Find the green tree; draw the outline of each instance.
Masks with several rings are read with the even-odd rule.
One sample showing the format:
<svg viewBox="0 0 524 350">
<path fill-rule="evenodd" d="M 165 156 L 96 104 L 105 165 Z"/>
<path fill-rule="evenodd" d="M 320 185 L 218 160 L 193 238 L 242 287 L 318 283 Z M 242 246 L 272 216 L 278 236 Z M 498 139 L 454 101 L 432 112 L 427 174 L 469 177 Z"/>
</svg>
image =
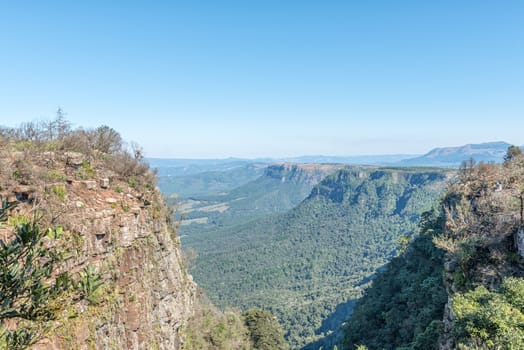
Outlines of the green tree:
<svg viewBox="0 0 524 350">
<path fill-rule="evenodd" d="M 437 348 L 437 342 L 440 332 L 444 308 L 447 301 L 447 294 L 442 282 L 443 267 L 442 262 L 444 252 L 436 247 L 432 242 L 434 235 L 438 234 L 442 219 L 434 209 L 421 214 L 420 235 L 411 242 L 408 249 L 389 262 L 384 270 L 378 273 L 371 287 L 366 290 L 366 294 L 358 301 L 349 320 L 344 327 L 344 344 L 343 348 L 348 350 L 363 349 L 367 346 L 371 349 L 423 349 L 428 350 Z"/>
<path fill-rule="evenodd" d="M 268 311 L 259 309 L 248 309 L 243 315 L 245 319 L 245 323 L 248 329 L 249 333 L 254 349 L 261 350 L 285 350 L 289 348 L 283 336 L 283 331 L 275 316 Z"/>
<path fill-rule="evenodd" d="M 524 279 L 508 277 L 504 280 L 501 288 L 497 291 L 489 291 L 484 286 L 480 286 L 464 294 L 458 294 L 453 297 L 452 310 L 455 317 L 455 324 L 454 331 L 458 340 L 458 347 L 473 348 L 516 349 L 524 349 Z"/>
<path fill-rule="evenodd" d="M 507 162 L 511 161 L 512 160 L 517 157 L 522 155 L 522 149 L 516 146 L 513 145 L 509 147 L 508 148 L 506 155 L 504 157 L 504 161 Z"/>
</svg>

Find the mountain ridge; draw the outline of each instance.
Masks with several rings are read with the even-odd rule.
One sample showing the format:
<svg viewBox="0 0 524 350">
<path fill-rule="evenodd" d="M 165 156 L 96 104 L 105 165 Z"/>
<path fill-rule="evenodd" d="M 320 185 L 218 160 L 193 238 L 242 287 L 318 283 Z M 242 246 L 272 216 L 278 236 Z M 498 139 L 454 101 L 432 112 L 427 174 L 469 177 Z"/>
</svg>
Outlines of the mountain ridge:
<svg viewBox="0 0 524 350">
<path fill-rule="evenodd" d="M 410 159 L 403 160 L 401 164 L 431 165 L 454 166 L 460 165 L 462 162 L 472 158 L 476 161 L 491 162 L 502 162 L 508 148 L 511 144 L 501 141 L 494 142 L 488 142 L 476 144 L 469 144 L 453 147 L 443 147 L 435 148 L 422 156 Z"/>
<path fill-rule="evenodd" d="M 492 162 L 502 162 L 506 150 L 511 144 L 504 141 L 492 141 L 479 143 L 471 143 L 458 146 L 450 146 L 436 147 L 421 155 L 409 154 L 389 154 L 342 156 L 308 155 L 291 157 L 261 158 L 239 158 L 205 159 L 149 158 L 152 167 L 166 170 L 170 169 L 174 172 L 193 174 L 200 171 L 218 170 L 225 170 L 252 163 L 263 165 L 290 163 L 340 164 L 353 165 L 396 166 L 438 166 L 459 167 L 462 161 L 467 160 L 472 157 L 477 161 Z M 160 176 L 166 175 L 161 172 Z"/>
<path fill-rule="evenodd" d="M 249 182 L 223 193 L 203 196 L 193 196 L 189 198 L 190 207 L 184 210 L 181 233 L 190 235 L 194 232 L 223 229 L 234 224 L 244 223 L 268 215 L 278 214 L 292 208 L 305 198 L 316 184 L 331 173 L 346 166 L 341 164 L 306 164 L 282 163 L 267 166 L 259 177 Z"/>
</svg>

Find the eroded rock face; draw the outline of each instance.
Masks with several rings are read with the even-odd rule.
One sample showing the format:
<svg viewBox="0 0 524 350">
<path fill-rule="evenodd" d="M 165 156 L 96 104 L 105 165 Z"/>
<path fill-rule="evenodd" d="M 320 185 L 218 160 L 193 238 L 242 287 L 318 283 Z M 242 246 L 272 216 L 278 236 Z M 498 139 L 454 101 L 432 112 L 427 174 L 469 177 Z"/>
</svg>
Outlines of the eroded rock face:
<svg viewBox="0 0 524 350">
<path fill-rule="evenodd" d="M 438 346 L 439 350 L 450 350 L 454 348 L 455 344 L 453 333 L 453 315 L 451 307 L 452 299 L 449 295 L 448 300 L 446 304 L 444 309 L 443 324 L 443 331 L 440 336 L 438 340 Z"/>
<path fill-rule="evenodd" d="M 62 154 L 53 154 L 53 164 L 49 166 L 49 154 L 28 159 L 32 173 L 31 183 L 22 188 L 15 180 L 1 184 L 2 196 L 16 202 L 16 215 L 30 214 L 38 207 L 44 224 L 63 225 L 68 254 L 63 267 L 75 278 L 86 266 L 93 265 L 103 281 L 103 292 L 98 302 L 92 303 L 85 300 L 75 300 L 65 312 L 76 317 L 62 317 L 56 321 L 50 335 L 35 345 L 33 349 L 43 350 L 60 349 L 178 349 L 182 341 L 179 331 L 191 314 L 195 291 L 195 284 L 182 265 L 180 242 L 166 217 L 166 211 L 160 194 L 154 186 L 132 186 L 123 178 L 113 177 L 110 182 L 102 165 L 91 162 L 89 175 L 79 174 L 79 167 L 87 162 L 81 153 L 70 152 Z M 5 154 L 0 154 L 0 163 L 7 164 L 4 175 L 12 172 Z M 50 186 L 49 179 L 52 175 L 53 181 Z M 8 231 L 0 233 L 7 237 Z"/>
</svg>

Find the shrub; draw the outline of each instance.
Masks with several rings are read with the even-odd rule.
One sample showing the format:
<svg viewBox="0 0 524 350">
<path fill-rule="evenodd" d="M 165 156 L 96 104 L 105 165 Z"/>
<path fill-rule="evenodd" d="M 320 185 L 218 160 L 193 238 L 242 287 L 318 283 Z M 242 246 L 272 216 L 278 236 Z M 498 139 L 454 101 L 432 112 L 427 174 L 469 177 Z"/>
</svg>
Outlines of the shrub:
<svg viewBox="0 0 524 350">
<path fill-rule="evenodd" d="M 58 234 L 53 234 L 54 229 L 42 232 L 36 223 L 25 223 L 16 226 L 14 238 L 8 242 L 0 241 L 0 349 L 24 349 L 35 342 L 41 337 L 46 325 L 58 316 L 65 306 L 65 297 L 71 286 L 71 280 L 68 274 L 64 273 L 54 276 L 57 264 L 63 260 L 60 252 L 45 246 L 43 242 L 46 235 L 50 238 L 58 236 Z M 5 328 L 6 321 L 15 327 Z"/>
<path fill-rule="evenodd" d="M 283 332 L 275 316 L 268 311 L 257 309 L 251 309 L 246 311 L 243 315 L 245 319 L 245 323 L 248 329 L 251 340 L 254 348 L 260 350 L 284 350 L 289 348 L 283 336 Z"/>
<path fill-rule="evenodd" d="M 52 188 L 52 190 L 53 194 L 61 200 L 63 200 L 66 198 L 67 192 L 66 187 L 63 185 L 54 185 Z"/>
<path fill-rule="evenodd" d="M 524 348 L 524 280 L 516 278 L 505 278 L 499 291 L 491 292 L 481 285 L 470 292 L 454 296 L 452 302 L 452 310 L 455 317 L 455 324 L 454 331 L 458 341 L 459 348 L 473 348 L 520 349 Z"/>
<path fill-rule="evenodd" d="M 46 175 L 46 179 L 49 181 L 53 182 L 58 181 L 64 181 L 66 180 L 66 176 L 62 171 L 56 170 L 49 170 Z"/>
<path fill-rule="evenodd" d="M 248 335 L 247 329 L 240 314 L 234 311 L 230 311 L 220 312 L 200 295 L 197 299 L 194 305 L 194 312 L 183 332 L 185 340 L 181 347 L 182 350 L 248 350 L 252 349 Z"/>
</svg>

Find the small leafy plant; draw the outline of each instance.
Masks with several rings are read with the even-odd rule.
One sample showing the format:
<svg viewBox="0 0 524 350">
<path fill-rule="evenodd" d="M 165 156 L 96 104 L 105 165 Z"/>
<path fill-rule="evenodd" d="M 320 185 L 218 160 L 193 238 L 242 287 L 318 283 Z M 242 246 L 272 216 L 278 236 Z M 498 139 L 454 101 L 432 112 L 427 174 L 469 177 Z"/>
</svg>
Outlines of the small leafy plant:
<svg viewBox="0 0 524 350">
<path fill-rule="evenodd" d="M 97 273 L 93 265 L 88 265 L 80 274 L 80 279 L 77 286 L 83 299 L 84 298 L 90 303 L 95 305 L 101 302 L 103 281 L 101 279 L 101 275 Z"/>
</svg>

